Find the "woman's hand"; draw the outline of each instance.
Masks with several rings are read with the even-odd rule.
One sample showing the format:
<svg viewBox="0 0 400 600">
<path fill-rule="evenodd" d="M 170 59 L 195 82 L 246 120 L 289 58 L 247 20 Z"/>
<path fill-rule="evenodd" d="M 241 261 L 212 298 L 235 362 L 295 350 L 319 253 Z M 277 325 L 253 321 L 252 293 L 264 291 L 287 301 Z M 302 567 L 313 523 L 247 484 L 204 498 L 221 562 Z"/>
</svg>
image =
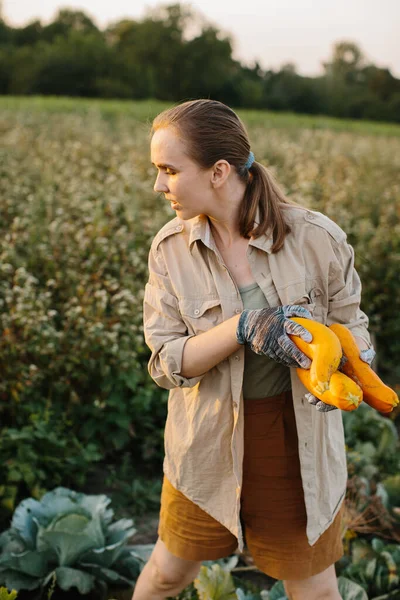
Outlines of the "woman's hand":
<svg viewBox="0 0 400 600">
<path fill-rule="evenodd" d="M 310 312 L 302 306 L 296 305 L 286 305 L 277 307 L 252 310 L 245 309 L 241 314 L 237 328 L 236 337 L 239 344 L 248 344 L 255 353 L 265 355 L 279 363 L 289 367 L 301 367 L 307 369 L 311 367 L 311 360 L 302 352 L 295 345 L 288 335 L 298 335 L 308 343 L 312 341 L 312 334 L 306 329 L 288 318 L 294 316 L 312 319 Z"/>
<path fill-rule="evenodd" d="M 311 393 L 306 393 L 305 397 L 309 403 L 309 404 L 314 405 L 319 412 L 328 412 L 337 409 L 337 407 L 332 405 L 327 404 L 317 398 Z M 371 345 L 371 348 L 362 350 L 361 349 L 359 357 L 370 366 L 372 363 L 376 355 L 375 349 Z M 338 370 L 340 371 L 343 366 L 347 361 L 347 357 L 343 354 Z"/>
</svg>

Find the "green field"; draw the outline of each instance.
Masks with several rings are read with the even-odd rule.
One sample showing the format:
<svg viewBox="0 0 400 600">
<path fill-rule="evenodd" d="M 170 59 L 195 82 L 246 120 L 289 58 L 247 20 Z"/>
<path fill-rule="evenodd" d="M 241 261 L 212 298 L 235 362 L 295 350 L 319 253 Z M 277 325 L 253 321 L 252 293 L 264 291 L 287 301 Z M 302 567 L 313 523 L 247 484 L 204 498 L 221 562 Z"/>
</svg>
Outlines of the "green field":
<svg viewBox="0 0 400 600">
<path fill-rule="evenodd" d="M 155 100 L 138 101 L 72 98 L 64 97 L 23 97 L 1 96 L 0 101 L 0 111 L 21 111 L 55 113 L 74 113 L 87 114 L 100 113 L 105 118 L 129 117 L 141 121 L 146 121 L 168 106 L 167 103 Z M 381 123 L 373 121 L 346 120 L 320 115 L 322 116 L 299 115 L 293 113 L 238 109 L 238 113 L 248 125 L 262 125 L 267 128 L 294 128 L 327 129 L 335 131 L 346 131 L 367 135 L 400 136 L 400 125 L 389 123 Z"/>
</svg>

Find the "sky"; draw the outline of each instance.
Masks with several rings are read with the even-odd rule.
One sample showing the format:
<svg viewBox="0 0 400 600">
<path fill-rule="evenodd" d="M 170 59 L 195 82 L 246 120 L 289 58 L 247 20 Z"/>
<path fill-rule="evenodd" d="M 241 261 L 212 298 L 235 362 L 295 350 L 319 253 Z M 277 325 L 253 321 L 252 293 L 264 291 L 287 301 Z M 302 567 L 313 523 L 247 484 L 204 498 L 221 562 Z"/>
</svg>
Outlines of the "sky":
<svg viewBox="0 0 400 600">
<path fill-rule="evenodd" d="M 249 1 L 227 0 L 199 0 L 183 3 L 189 5 L 220 30 L 233 37 L 233 56 L 244 64 L 252 65 L 256 59 L 264 69 L 279 69 L 284 63 L 294 63 L 299 74 L 312 77 L 323 74 L 322 63 L 331 59 L 334 44 L 341 41 L 348 41 L 358 44 L 367 62 L 382 68 L 388 68 L 394 77 L 400 78 L 400 0 L 253 0 Z M 90 16 L 101 29 L 123 18 L 143 19 L 147 9 L 180 1 L 163 2 L 148 0 L 79 0 L 72 1 L 45 0 L 1 0 L 3 17 L 13 26 L 22 26 L 37 17 L 44 24 L 52 20 L 59 8 L 81 9 Z"/>
</svg>

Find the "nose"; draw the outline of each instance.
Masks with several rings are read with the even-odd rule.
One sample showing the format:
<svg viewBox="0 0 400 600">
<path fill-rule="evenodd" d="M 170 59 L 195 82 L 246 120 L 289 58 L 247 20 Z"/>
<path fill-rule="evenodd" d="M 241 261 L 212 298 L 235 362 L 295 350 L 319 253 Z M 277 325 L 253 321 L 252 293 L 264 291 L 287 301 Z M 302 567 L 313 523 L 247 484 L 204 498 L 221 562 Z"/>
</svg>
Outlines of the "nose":
<svg viewBox="0 0 400 600">
<path fill-rule="evenodd" d="M 165 192 L 164 193 L 168 191 L 168 189 L 165 183 L 163 181 L 162 174 L 161 172 L 157 175 L 155 183 L 153 187 L 154 191 L 158 193 L 163 192 Z"/>
</svg>

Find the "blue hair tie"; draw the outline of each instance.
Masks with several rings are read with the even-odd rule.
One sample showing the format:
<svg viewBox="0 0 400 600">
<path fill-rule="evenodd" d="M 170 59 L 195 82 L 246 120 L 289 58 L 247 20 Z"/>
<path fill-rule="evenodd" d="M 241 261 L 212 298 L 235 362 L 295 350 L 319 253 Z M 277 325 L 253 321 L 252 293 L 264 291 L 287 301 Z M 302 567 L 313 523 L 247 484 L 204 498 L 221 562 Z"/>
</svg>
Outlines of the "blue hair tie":
<svg viewBox="0 0 400 600">
<path fill-rule="evenodd" d="M 255 159 L 254 153 L 251 150 L 249 153 L 249 156 L 245 165 L 245 166 L 249 170 L 252 165 Z"/>
</svg>

